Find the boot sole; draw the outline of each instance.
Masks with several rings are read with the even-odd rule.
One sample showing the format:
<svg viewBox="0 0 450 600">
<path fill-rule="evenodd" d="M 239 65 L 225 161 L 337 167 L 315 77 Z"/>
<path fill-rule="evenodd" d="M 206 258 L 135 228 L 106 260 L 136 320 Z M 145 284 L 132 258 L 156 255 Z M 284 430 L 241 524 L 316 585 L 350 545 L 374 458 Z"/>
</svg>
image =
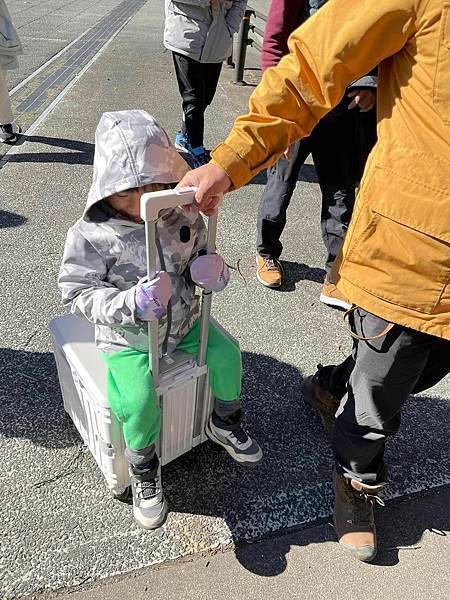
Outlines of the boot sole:
<svg viewBox="0 0 450 600">
<path fill-rule="evenodd" d="M 352 305 L 342 300 L 330 297 L 323 294 L 320 294 L 319 300 L 323 303 L 329 306 L 341 308 L 345 310 L 349 310 L 352 306 Z"/>
<path fill-rule="evenodd" d="M 369 546 L 364 546 L 360 548 L 355 547 L 350 545 L 344 544 L 339 541 L 339 533 L 337 528 L 335 519 L 333 517 L 333 522 L 335 531 L 338 538 L 338 542 L 341 547 L 346 549 L 353 557 L 361 562 L 368 563 L 372 562 L 376 558 L 377 554 L 377 547 L 373 548 Z M 359 553 L 362 548 L 367 548 L 371 550 L 370 556 L 365 557 L 360 555 Z M 376 530 L 374 533 L 375 544 L 377 544 Z"/>
<path fill-rule="evenodd" d="M 261 463 L 263 459 L 262 450 L 260 458 L 255 461 L 243 460 L 241 456 L 235 452 L 233 447 L 217 438 L 210 428 L 208 423 L 205 428 L 205 432 L 208 438 L 214 443 L 223 447 L 236 462 L 244 466 L 255 466 Z"/>
<path fill-rule="evenodd" d="M 269 284 L 262 279 L 259 275 L 259 273 L 257 273 L 257 280 L 264 286 L 271 289 L 276 289 L 280 287 L 281 287 L 282 283 L 276 284 Z"/>
</svg>

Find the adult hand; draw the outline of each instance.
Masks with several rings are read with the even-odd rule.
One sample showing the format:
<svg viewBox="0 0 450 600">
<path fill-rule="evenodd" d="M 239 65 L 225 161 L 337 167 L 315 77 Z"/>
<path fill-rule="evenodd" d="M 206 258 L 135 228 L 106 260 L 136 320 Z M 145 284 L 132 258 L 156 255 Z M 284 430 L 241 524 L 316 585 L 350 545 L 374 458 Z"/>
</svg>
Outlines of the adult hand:
<svg viewBox="0 0 450 600">
<path fill-rule="evenodd" d="M 195 196 L 196 203 L 200 211 L 207 215 L 212 215 L 220 202 L 223 194 L 227 192 L 231 187 L 232 183 L 229 177 L 225 171 L 214 164 L 209 163 L 194 170 L 188 172 L 179 183 L 177 187 L 196 187 L 197 189 Z"/>
<path fill-rule="evenodd" d="M 139 319 L 145 321 L 157 320 L 166 314 L 167 306 L 170 300 L 172 293 L 172 286 L 170 277 L 165 271 L 159 271 L 154 279 L 150 281 L 141 281 L 135 287 L 135 296 L 136 314 Z"/>
<path fill-rule="evenodd" d="M 348 110 L 358 107 L 360 111 L 364 113 L 369 111 L 375 106 L 376 100 L 376 91 L 369 89 L 353 89 L 348 95 L 349 98 L 353 98 L 352 102 L 348 106 Z"/>
</svg>

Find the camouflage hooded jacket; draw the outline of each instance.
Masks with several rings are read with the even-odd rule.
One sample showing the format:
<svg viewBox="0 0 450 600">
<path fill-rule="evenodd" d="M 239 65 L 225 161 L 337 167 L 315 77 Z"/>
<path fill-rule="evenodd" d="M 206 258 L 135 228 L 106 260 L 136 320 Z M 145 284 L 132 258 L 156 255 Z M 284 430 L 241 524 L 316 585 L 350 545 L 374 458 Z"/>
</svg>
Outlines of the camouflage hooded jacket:
<svg viewBox="0 0 450 600">
<path fill-rule="evenodd" d="M 164 130 L 144 111 L 132 110 L 104 114 L 97 128 L 95 149 L 93 181 L 83 216 L 68 232 L 58 283 L 62 292 L 64 305 L 70 306 L 71 312 L 86 318 L 96 326 L 96 344 L 104 351 L 115 351 L 129 347 L 148 352 L 147 324 L 137 319 L 135 310 L 134 287 L 146 274 L 145 225 L 126 218 L 111 207 L 104 199 L 116 192 L 153 183 L 173 184 L 178 182 L 189 168 L 171 145 Z M 172 281 L 173 292 L 166 316 L 159 321 L 159 339 L 161 353 L 171 353 L 199 316 L 199 304 L 189 270 L 190 263 L 206 245 L 206 228 L 202 218 L 197 214 L 175 209 L 167 223 L 162 220 L 171 210 L 162 212 L 157 223 L 157 268 L 168 272 Z"/>
</svg>

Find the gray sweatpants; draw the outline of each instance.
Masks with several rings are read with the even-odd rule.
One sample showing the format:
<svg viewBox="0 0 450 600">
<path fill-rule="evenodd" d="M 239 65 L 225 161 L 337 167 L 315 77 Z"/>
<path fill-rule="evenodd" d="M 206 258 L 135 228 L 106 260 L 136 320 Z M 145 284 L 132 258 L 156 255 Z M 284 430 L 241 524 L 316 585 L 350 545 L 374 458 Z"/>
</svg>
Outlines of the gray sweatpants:
<svg viewBox="0 0 450 600">
<path fill-rule="evenodd" d="M 355 340 L 352 354 L 341 365 L 322 367 L 318 374 L 319 385 L 339 397 L 342 401 L 337 412 L 333 441 L 333 448 L 339 473 L 367 484 L 382 483 L 386 481 L 387 471 L 383 458 L 386 439 L 399 430 L 401 408 L 410 394 L 420 393 L 434 385 L 450 372 L 450 341 L 400 326 L 395 324 L 386 334 L 373 340 Z M 376 336 L 386 329 L 388 322 L 358 307 L 350 317 L 350 324 L 354 333 L 365 338 Z"/>
</svg>

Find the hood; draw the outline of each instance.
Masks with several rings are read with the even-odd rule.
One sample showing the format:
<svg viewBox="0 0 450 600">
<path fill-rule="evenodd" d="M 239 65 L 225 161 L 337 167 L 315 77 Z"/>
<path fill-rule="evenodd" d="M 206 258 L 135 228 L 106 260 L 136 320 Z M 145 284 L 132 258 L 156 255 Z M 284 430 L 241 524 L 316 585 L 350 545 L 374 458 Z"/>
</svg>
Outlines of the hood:
<svg viewBox="0 0 450 600">
<path fill-rule="evenodd" d="M 124 111 L 109 112 L 102 115 L 95 134 L 95 146 L 93 180 L 87 199 L 84 215 L 97 203 L 114 193 L 152 183 L 174 184 L 179 182 L 189 169 L 189 167 L 172 145 L 164 129 L 160 127 L 153 117 L 143 110 L 128 110 Z"/>
</svg>

